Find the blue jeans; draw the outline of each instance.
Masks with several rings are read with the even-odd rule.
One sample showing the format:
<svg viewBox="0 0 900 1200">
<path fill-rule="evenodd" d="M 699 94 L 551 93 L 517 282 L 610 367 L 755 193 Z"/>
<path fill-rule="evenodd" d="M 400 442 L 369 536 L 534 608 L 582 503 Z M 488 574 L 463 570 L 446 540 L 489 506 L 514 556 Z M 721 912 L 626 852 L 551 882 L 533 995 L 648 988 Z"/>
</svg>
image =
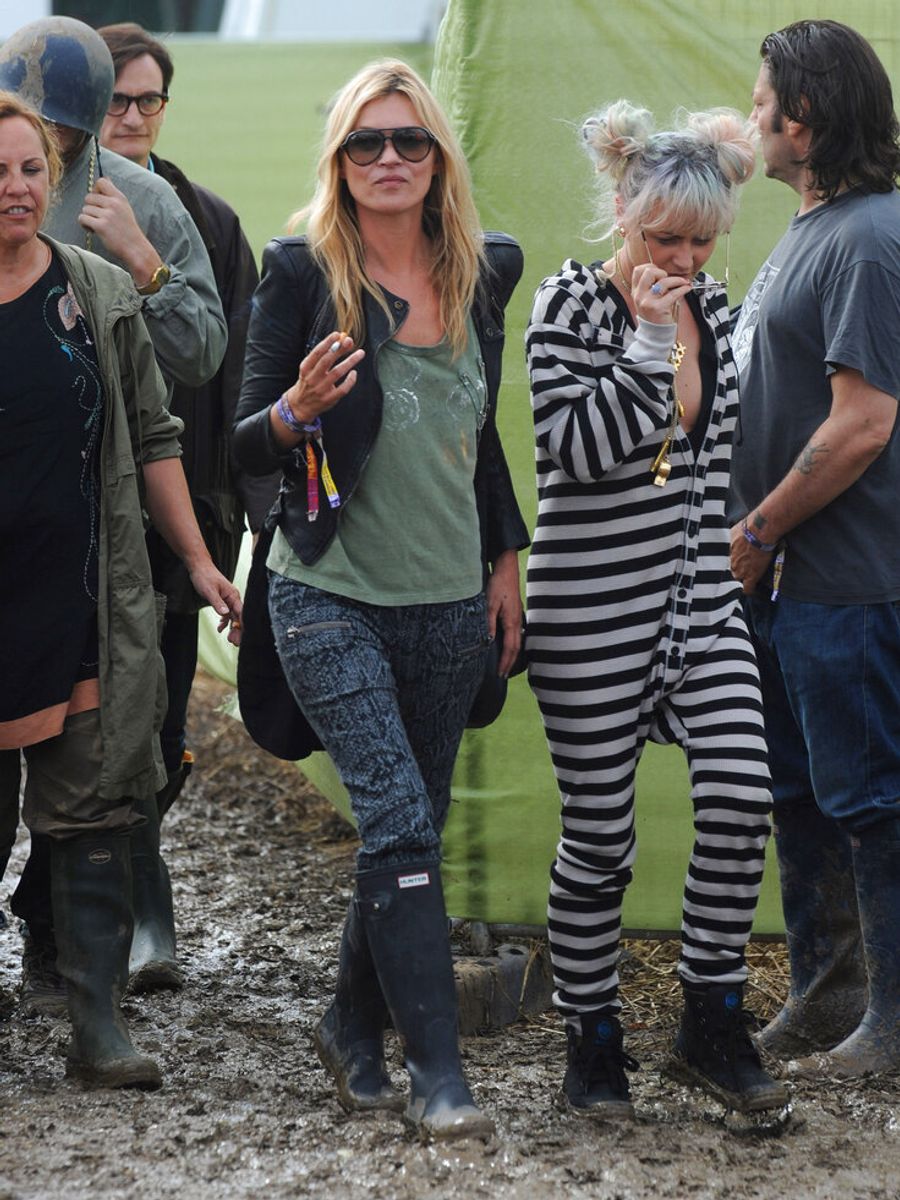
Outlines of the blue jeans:
<svg viewBox="0 0 900 1200">
<path fill-rule="evenodd" d="M 358 858 L 359 871 L 415 862 L 440 861 L 440 834 L 449 808 L 451 774 L 468 714 L 484 672 L 488 642 L 484 595 L 452 603 L 391 607 L 372 606 L 330 593 L 269 573 L 269 607 L 278 655 L 293 695 L 333 761 L 348 792 L 362 843 Z"/>
<path fill-rule="evenodd" d="M 745 616 L 756 649 L 762 687 L 766 733 L 773 783 L 773 799 L 776 825 L 779 806 L 802 804 L 812 795 L 820 810 L 852 833 L 900 814 L 900 603 L 836 606 L 796 601 L 783 596 L 773 603 L 765 593 L 744 598 Z"/>
</svg>

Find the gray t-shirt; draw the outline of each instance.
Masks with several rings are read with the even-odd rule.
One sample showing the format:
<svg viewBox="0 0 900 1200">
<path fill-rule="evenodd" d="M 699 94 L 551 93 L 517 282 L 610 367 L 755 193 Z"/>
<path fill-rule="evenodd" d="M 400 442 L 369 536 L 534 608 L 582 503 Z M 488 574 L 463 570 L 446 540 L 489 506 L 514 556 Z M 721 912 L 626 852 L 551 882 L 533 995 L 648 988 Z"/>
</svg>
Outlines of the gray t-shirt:
<svg viewBox="0 0 900 1200">
<path fill-rule="evenodd" d="M 832 401 L 829 377 L 840 366 L 858 370 L 873 387 L 900 398 L 900 193 L 864 194 L 851 190 L 793 220 L 755 279 L 744 301 L 732 341 L 741 384 L 741 423 L 733 453 L 730 517 L 736 521 L 752 509 L 787 475 L 812 434 L 828 416 Z M 896 422 L 889 444 L 856 483 L 788 535 L 781 592 L 794 599 L 835 605 L 886 602 L 900 599 L 900 435 Z"/>
<path fill-rule="evenodd" d="M 302 563 L 279 528 L 274 535 L 267 562 L 269 569 L 302 583 L 370 604 L 389 606 L 454 602 L 478 594 L 482 586 L 479 522 L 473 483 L 479 434 L 486 414 L 487 394 L 479 342 L 470 316 L 467 349 L 456 359 L 446 339 L 434 346 L 407 346 L 392 338 L 378 350 L 377 372 L 383 395 L 383 414 L 379 433 L 354 495 L 339 511 L 337 533 L 320 559 L 310 567 Z"/>
</svg>

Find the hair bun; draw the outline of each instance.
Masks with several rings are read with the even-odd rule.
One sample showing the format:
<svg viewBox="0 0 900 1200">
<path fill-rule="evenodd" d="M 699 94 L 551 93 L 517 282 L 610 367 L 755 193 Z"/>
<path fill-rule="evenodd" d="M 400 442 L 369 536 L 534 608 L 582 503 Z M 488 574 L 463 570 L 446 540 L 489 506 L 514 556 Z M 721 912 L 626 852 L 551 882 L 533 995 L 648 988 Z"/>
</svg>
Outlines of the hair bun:
<svg viewBox="0 0 900 1200">
<path fill-rule="evenodd" d="M 654 130 L 654 119 L 648 110 L 635 107 L 628 100 L 620 99 L 585 120 L 582 126 L 582 136 L 586 149 L 593 160 L 598 172 L 609 171 L 614 178 L 618 178 L 630 158 L 642 152 Z"/>
<path fill-rule="evenodd" d="M 756 155 L 754 131 L 747 120 L 736 110 L 727 108 L 717 108 L 701 113 L 687 113 L 684 122 L 685 127 L 696 135 L 699 140 L 706 142 L 715 149 L 720 170 L 728 184 L 744 184 L 754 171 Z"/>
</svg>

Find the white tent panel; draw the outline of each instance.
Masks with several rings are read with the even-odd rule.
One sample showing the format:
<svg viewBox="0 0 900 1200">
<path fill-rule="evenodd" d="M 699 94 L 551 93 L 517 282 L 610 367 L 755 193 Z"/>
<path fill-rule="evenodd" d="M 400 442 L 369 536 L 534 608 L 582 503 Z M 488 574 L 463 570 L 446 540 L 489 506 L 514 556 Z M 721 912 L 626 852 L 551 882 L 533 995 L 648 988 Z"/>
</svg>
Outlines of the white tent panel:
<svg viewBox="0 0 900 1200">
<path fill-rule="evenodd" d="M 288 39 L 304 41 L 332 42 L 336 41 L 433 42 L 447 0 L 333 0 L 325 6 L 317 0 L 226 0 L 220 27 L 220 36 L 231 39 Z"/>
</svg>

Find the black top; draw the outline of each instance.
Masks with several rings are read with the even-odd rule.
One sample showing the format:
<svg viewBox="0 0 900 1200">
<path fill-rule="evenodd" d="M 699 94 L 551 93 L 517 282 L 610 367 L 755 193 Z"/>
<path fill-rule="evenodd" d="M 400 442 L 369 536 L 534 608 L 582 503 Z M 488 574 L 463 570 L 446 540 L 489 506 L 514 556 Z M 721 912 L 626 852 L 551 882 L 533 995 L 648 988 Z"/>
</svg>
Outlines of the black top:
<svg viewBox="0 0 900 1200">
<path fill-rule="evenodd" d="M 76 681 L 98 677 L 97 613 L 100 493 L 98 452 L 103 432 L 104 394 L 93 338 L 60 264 L 54 256 L 45 274 L 20 297 L 0 306 L 0 636 L 0 723 L 15 720 L 68 701 Z"/>
</svg>

